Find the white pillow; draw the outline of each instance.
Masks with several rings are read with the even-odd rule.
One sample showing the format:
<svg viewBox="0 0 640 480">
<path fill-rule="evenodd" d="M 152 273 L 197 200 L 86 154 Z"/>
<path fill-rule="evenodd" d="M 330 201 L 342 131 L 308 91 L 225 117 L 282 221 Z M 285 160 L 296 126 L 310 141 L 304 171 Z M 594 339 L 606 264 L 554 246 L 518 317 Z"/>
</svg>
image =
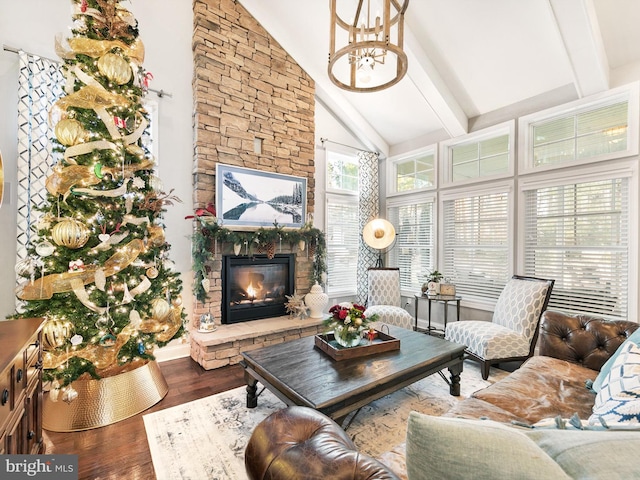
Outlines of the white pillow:
<svg viewBox="0 0 640 480">
<path fill-rule="evenodd" d="M 634 342 L 628 342 L 621 351 L 604 380 L 601 388 L 597 395 L 593 409 L 593 413 L 589 419 L 589 424 L 594 425 L 600 424 L 602 419 L 607 424 L 625 423 L 634 424 L 640 424 L 640 348 Z"/>
</svg>

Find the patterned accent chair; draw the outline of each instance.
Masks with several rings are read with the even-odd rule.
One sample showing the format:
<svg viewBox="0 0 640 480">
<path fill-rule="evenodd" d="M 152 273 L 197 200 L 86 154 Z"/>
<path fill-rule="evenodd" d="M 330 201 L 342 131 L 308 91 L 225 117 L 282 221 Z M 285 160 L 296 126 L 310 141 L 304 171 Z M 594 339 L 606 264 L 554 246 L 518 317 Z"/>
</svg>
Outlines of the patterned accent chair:
<svg viewBox="0 0 640 480">
<path fill-rule="evenodd" d="M 365 317 L 374 314 L 379 314 L 379 320 L 375 323 L 378 327 L 383 324 L 392 325 L 412 330 L 414 326 L 414 317 L 401 306 L 401 300 L 399 268 L 368 268 L 368 295 L 367 308 L 365 312 Z"/>
<path fill-rule="evenodd" d="M 451 323 L 447 325 L 444 339 L 467 346 L 466 357 L 481 363 L 481 373 L 484 380 L 488 378 L 491 365 L 512 361 L 523 361 L 533 355 L 538 333 L 541 315 L 546 310 L 555 280 L 550 280 L 514 275 L 507 283 L 497 301 L 491 322 L 471 320 Z"/>
</svg>

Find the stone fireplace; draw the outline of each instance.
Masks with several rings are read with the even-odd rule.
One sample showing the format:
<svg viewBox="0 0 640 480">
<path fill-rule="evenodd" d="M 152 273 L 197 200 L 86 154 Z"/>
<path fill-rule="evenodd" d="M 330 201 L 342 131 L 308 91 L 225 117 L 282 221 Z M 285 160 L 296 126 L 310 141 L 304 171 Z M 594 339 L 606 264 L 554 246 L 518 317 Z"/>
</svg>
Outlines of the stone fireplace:
<svg viewBox="0 0 640 480">
<path fill-rule="evenodd" d="M 194 71 L 194 205 L 197 209 L 215 201 L 216 167 L 218 163 L 292 175 L 307 177 L 307 215 L 313 216 L 315 201 L 315 85 L 313 80 L 250 14 L 235 0 L 195 0 L 193 45 Z M 286 317 L 276 317 L 275 321 L 261 320 L 220 325 L 215 333 L 206 334 L 192 333 L 191 341 L 192 357 L 207 369 L 239 362 L 242 350 L 315 333 L 320 322 L 299 323 Z M 218 323 L 223 315 L 223 264 L 225 255 L 232 255 L 233 244 L 214 245 L 213 261 L 206 267 L 210 286 L 207 302 L 194 305 L 194 322 L 201 314 L 211 312 Z M 294 245 L 278 245 L 277 254 L 295 254 L 294 291 L 301 294 L 308 292 L 311 286 L 312 263 L 307 254 Z"/>
</svg>

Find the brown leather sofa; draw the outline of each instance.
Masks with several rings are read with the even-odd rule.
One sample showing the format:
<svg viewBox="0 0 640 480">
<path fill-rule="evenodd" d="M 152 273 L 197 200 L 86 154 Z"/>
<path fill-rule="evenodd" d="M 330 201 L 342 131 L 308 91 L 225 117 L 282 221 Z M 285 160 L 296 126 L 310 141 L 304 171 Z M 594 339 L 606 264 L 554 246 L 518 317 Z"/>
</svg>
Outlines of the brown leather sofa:
<svg viewBox="0 0 640 480">
<path fill-rule="evenodd" d="M 539 352 L 507 377 L 458 403 L 444 416 L 474 419 L 485 418 L 501 422 L 517 421 L 532 424 L 541 420 L 558 416 L 569 417 L 576 413 L 583 419 L 589 418 L 596 395 L 584 386 L 587 380 L 594 380 L 602 366 L 628 336 L 639 327 L 637 323 L 625 321 L 608 321 L 584 315 L 572 316 L 547 310 L 543 315 L 540 327 Z M 274 479 L 381 479 L 406 478 L 406 468 L 404 462 L 404 444 L 380 456 L 381 462 L 360 453 L 338 425 L 320 413 L 303 407 L 291 407 L 277 412 L 266 419 L 254 431 L 245 451 L 245 463 L 248 475 L 253 480 Z"/>
<path fill-rule="evenodd" d="M 625 339 L 639 327 L 637 323 L 625 321 L 605 321 L 599 318 L 583 315 L 571 316 L 547 310 L 543 315 L 540 327 L 539 354 L 531 358 L 521 367 L 500 381 L 475 393 L 468 399 L 455 405 L 445 416 L 475 419 L 483 417 L 502 422 L 518 421 L 532 424 L 541 420 L 558 416 L 569 417 L 576 412 L 582 420 L 589 418 L 596 394 L 585 387 L 586 380 L 595 380 L 601 367 Z"/>
</svg>

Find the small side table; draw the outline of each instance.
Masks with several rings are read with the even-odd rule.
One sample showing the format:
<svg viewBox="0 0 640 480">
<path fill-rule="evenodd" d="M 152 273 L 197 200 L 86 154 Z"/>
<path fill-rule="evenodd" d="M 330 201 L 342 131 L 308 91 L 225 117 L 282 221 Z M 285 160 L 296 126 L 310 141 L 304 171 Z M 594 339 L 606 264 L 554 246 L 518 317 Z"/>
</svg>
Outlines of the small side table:
<svg viewBox="0 0 640 480">
<path fill-rule="evenodd" d="M 440 330 L 431 326 L 431 306 L 432 302 L 444 303 L 444 327 L 442 331 L 443 335 L 447 325 L 448 317 L 448 306 L 449 302 L 456 302 L 456 321 L 459 321 L 460 317 L 460 302 L 462 298 L 461 296 L 436 295 L 421 295 L 415 294 L 415 323 L 414 330 L 417 331 L 418 319 L 418 306 L 420 300 L 428 300 L 428 323 L 427 332 L 429 335 L 433 331 Z"/>
</svg>

